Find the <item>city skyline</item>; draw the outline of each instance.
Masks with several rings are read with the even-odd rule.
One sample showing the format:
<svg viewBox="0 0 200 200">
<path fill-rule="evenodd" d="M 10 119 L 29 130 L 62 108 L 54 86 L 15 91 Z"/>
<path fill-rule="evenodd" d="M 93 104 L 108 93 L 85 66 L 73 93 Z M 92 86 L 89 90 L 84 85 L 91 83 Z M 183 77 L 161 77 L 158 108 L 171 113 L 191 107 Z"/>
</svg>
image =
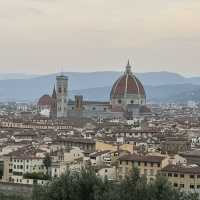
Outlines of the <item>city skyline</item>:
<svg viewBox="0 0 200 200">
<path fill-rule="evenodd" d="M 46 74 L 64 71 L 123 71 L 128 58 L 130 59 L 133 67 L 133 71 L 138 72 L 165 71 L 174 72 L 188 76 L 198 76 L 200 73 L 198 53 L 200 49 L 200 29 L 197 25 L 200 19 L 200 2 L 196 0 L 170 1 L 157 0 L 153 3 L 142 0 L 128 0 L 123 5 L 121 0 L 111 0 L 107 2 L 100 0 L 93 1 L 89 0 L 84 1 L 78 0 L 74 1 L 54 0 L 18 0 L 17 2 L 12 0 L 2 0 L 0 4 L 0 29 L 1 33 L 0 42 L 1 44 L 0 49 L 1 53 L 0 58 L 0 73 L 11 72 L 20 72 L 32 74 Z"/>
</svg>

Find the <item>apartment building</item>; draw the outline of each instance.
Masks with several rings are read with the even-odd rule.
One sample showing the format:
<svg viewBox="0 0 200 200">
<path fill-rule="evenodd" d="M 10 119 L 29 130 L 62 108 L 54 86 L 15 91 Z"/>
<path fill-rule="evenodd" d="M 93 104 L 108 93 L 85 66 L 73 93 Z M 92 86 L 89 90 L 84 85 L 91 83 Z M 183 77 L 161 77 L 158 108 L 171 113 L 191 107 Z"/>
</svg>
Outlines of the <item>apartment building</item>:
<svg viewBox="0 0 200 200">
<path fill-rule="evenodd" d="M 164 156 L 159 156 L 143 155 L 135 154 L 131 154 L 129 155 L 125 155 L 119 158 L 118 169 L 118 178 L 121 179 L 122 179 L 129 174 L 134 167 L 138 168 L 141 176 L 144 175 L 146 176 L 148 181 L 150 181 L 154 180 L 156 176 L 160 171 L 162 168 L 168 165 L 168 158 Z"/>
<path fill-rule="evenodd" d="M 196 165 L 168 165 L 162 169 L 161 172 L 162 175 L 168 178 L 169 182 L 171 183 L 174 188 L 180 189 L 187 192 L 200 192 L 200 167 Z"/>
</svg>

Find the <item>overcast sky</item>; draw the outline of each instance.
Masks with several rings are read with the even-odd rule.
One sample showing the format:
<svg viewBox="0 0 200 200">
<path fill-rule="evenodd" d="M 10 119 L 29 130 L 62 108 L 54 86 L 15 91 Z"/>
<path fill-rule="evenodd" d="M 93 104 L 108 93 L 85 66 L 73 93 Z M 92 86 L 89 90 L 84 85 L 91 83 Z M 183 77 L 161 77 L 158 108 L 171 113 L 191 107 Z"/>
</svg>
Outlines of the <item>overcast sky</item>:
<svg viewBox="0 0 200 200">
<path fill-rule="evenodd" d="M 44 74 L 53 72 L 66 71 L 90 71 L 113 70 L 122 71 L 129 57 L 136 72 L 163 71 L 168 71 L 177 72 L 186 75 L 200 75 L 200 0 L 0 0 L 0 72 L 19 72 Z"/>
</svg>

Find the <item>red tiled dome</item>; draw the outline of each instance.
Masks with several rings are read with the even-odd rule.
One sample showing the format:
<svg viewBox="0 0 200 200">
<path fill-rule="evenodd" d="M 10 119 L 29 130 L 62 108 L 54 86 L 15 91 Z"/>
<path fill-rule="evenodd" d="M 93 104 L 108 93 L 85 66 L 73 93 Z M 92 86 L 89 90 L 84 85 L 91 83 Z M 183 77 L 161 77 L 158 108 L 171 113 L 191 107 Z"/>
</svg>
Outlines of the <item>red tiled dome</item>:
<svg viewBox="0 0 200 200">
<path fill-rule="evenodd" d="M 38 104 L 38 106 L 51 106 L 51 104 L 52 98 L 48 95 L 44 95 L 39 99 Z"/>
<path fill-rule="evenodd" d="M 125 74 L 118 79 L 114 84 L 112 88 L 110 96 L 112 100 L 112 98 L 117 98 L 126 97 L 126 95 L 130 95 L 132 94 L 136 95 L 140 95 L 140 96 L 145 98 L 145 91 L 143 86 L 141 82 L 132 74 L 130 65 L 128 63 Z"/>
</svg>

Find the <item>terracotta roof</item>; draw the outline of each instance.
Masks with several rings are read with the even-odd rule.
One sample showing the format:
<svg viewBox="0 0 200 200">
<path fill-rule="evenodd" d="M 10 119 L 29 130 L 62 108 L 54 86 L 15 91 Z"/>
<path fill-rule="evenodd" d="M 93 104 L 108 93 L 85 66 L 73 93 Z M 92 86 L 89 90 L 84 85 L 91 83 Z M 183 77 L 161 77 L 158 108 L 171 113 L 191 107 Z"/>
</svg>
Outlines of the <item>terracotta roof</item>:
<svg viewBox="0 0 200 200">
<path fill-rule="evenodd" d="M 51 104 L 52 98 L 48 95 L 43 95 L 39 100 L 37 105 L 40 106 L 51 106 Z"/>
<path fill-rule="evenodd" d="M 158 156 L 148 156 L 133 154 L 129 154 L 131 155 L 125 155 L 121 157 L 120 156 L 120 161 L 133 161 L 146 162 L 155 163 L 159 163 L 166 157 Z"/>
<path fill-rule="evenodd" d="M 123 97 L 123 96 L 132 94 L 139 95 L 145 97 L 145 92 L 144 88 L 142 84 L 135 76 L 136 75 L 130 74 L 125 74 L 119 78 L 114 84 L 111 91 L 111 92 L 110 96 L 112 100 L 112 98 L 116 98 Z"/>
<path fill-rule="evenodd" d="M 165 172 L 170 172 L 183 173 L 187 173 L 200 174 L 200 167 L 198 166 L 191 166 L 175 165 L 169 165 L 165 167 L 160 171 Z"/>
<path fill-rule="evenodd" d="M 80 143 L 91 144 L 95 144 L 95 141 L 91 139 L 77 138 L 79 137 L 74 138 L 76 137 L 72 138 L 73 137 L 69 138 L 58 138 L 57 142 L 69 142 Z"/>
</svg>

